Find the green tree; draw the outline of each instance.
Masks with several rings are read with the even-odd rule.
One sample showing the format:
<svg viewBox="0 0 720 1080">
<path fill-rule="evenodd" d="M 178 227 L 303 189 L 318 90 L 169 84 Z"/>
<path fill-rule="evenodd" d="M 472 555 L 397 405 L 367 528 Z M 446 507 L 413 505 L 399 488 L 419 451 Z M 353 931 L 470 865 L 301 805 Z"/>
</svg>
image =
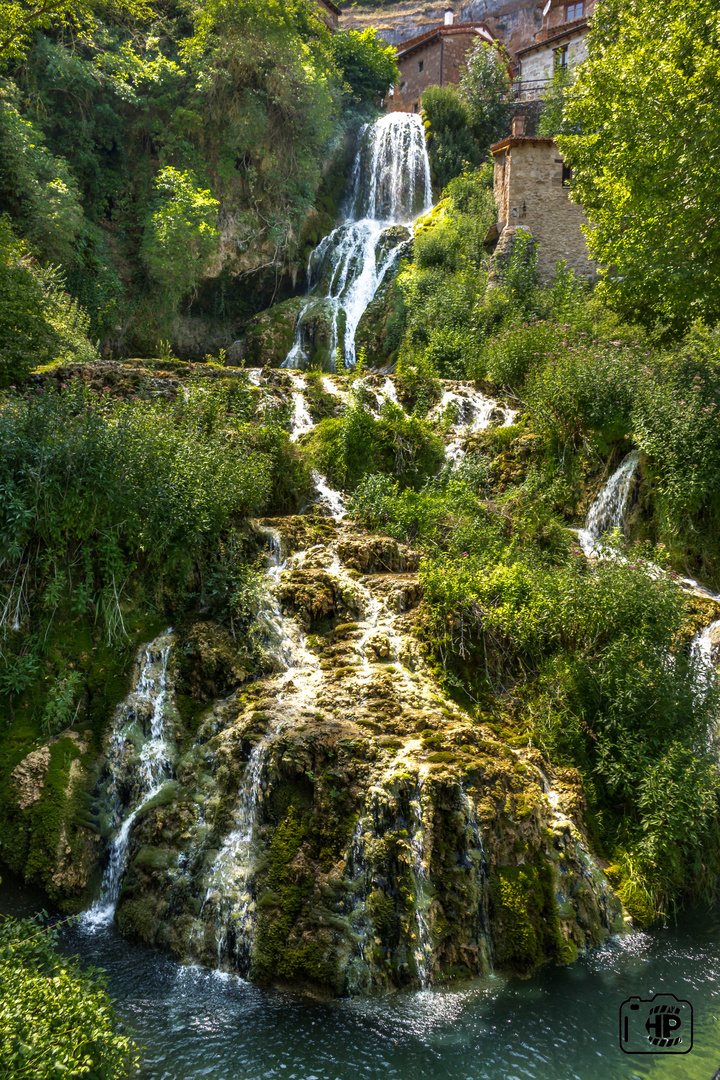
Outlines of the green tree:
<svg viewBox="0 0 720 1080">
<path fill-rule="evenodd" d="M 43 259 L 57 263 L 70 261 L 73 257 L 73 245 L 82 227 L 83 214 L 76 185 L 65 160 L 52 154 L 44 144 L 45 140 L 39 128 L 21 115 L 8 88 L 0 87 L 0 212 L 9 213 L 15 222 L 17 231 L 32 244 L 34 253 Z"/>
<path fill-rule="evenodd" d="M 116 18 L 143 18 L 152 15 L 152 8 L 146 0 L 4 0 L 0 7 L 0 63 L 22 59 L 36 31 L 56 26 L 64 22 L 83 23 L 92 22 L 97 15 L 112 16 Z"/>
<path fill-rule="evenodd" d="M 57 269 L 40 267 L 31 257 L 26 244 L 14 237 L 8 217 L 0 217 L 0 389 L 25 378 L 32 367 L 57 359 L 93 360 L 98 357 L 87 339 L 88 319 L 80 306 L 66 294 L 62 275 Z"/>
<path fill-rule="evenodd" d="M 480 151 L 471 129 L 471 116 L 469 107 L 456 87 L 451 85 L 446 87 L 430 86 L 422 94 L 421 103 L 428 135 L 428 149 L 435 181 L 440 188 L 444 188 L 451 180 L 460 175 L 467 169 L 478 165 L 480 161 Z"/>
<path fill-rule="evenodd" d="M 622 0 L 605 0 L 598 8 L 589 34 L 589 57 L 578 69 L 565 106 L 565 121 L 579 125 L 584 134 L 563 136 L 557 141 L 573 169 L 573 197 L 585 208 L 593 227 L 587 231 L 589 250 L 602 268 L 603 292 L 613 307 L 626 317 L 648 324 L 660 324 L 678 332 L 699 316 L 712 324 L 720 320 L 720 189 L 717 164 L 720 151 L 720 12 L 716 0 L 700 0 L 690 5 L 674 0 L 660 6 L 649 0 L 637 0 L 630 6 Z"/>
<path fill-rule="evenodd" d="M 399 80 L 399 73 L 395 60 L 395 49 L 391 46 L 387 46 L 372 26 L 362 31 L 342 30 L 333 35 L 331 46 L 333 55 L 356 102 L 360 103 L 371 102 L 384 96 L 390 86 Z"/>
<path fill-rule="evenodd" d="M 473 135 L 483 153 L 495 142 L 507 133 L 513 110 L 510 76 L 497 47 L 486 42 L 479 41 L 470 53 L 460 86 L 462 95 L 468 106 Z"/>
<path fill-rule="evenodd" d="M 144 259 L 150 273 L 171 300 L 174 310 L 179 303 L 196 285 L 217 247 L 220 234 L 216 226 L 218 202 L 208 190 L 201 190 L 191 175 L 169 166 L 162 169 L 156 179 L 155 185 L 159 198 L 159 203 L 149 219 L 143 246 Z"/>
<path fill-rule="evenodd" d="M 559 66 L 554 73 L 550 88 L 544 97 L 542 110 L 539 120 L 537 129 L 538 135 L 553 137 L 560 135 L 581 134 L 581 129 L 578 123 L 571 124 L 564 118 L 564 110 L 568 89 L 572 86 L 573 76 L 573 69 L 568 66 Z"/>
</svg>

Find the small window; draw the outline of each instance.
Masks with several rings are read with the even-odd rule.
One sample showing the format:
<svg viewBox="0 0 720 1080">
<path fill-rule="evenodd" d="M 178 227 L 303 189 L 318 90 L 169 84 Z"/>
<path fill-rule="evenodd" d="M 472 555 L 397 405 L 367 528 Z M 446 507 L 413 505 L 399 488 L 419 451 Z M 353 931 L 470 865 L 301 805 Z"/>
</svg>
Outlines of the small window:
<svg viewBox="0 0 720 1080">
<path fill-rule="evenodd" d="M 568 46 L 564 45 L 554 51 L 554 68 L 557 72 L 558 69 L 564 69 L 567 67 L 568 53 Z"/>
<path fill-rule="evenodd" d="M 424 66 L 424 61 L 419 61 L 418 64 L 418 71 L 419 73 L 423 72 Z"/>
<path fill-rule="evenodd" d="M 413 113 L 418 113 L 418 107 L 419 109 L 418 102 L 414 102 L 413 105 Z"/>
<path fill-rule="evenodd" d="M 572 179 L 572 170 L 570 166 L 563 164 L 562 169 L 562 186 L 570 186 Z"/>
<path fill-rule="evenodd" d="M 567 21 L 572 21 L 581 18 L 584 14 L 584 2 L 581 0 L 581 2 L 572 3 L 567 6 Z"/>
</svg>

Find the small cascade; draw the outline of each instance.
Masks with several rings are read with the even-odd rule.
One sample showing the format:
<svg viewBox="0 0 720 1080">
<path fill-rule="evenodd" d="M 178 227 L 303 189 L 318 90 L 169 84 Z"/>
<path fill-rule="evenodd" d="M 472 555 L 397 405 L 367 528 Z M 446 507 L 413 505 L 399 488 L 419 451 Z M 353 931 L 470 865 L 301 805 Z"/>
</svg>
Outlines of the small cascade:
<svg viewBox="0 0 720 1080">
<path fill-rule="evenodd" d="M 136 687 L 118 710 L 113 731 L 109 757 L 110 769 L 109 789 L 114 799 L 114 815 L 118 825 L 110 847 L 109 860 L 103 876 L 100 896 L 83 916 L 84 924 L 92 928 L 112 923 L 127 863 L 131 830 L 139 813 L 160 790 L 171 774 L 168 738 L 168 661 L 173 641 L 172 631 L 168 630 L 145 647 L 139 666 Z"/>
<path fill-rule="evenodd" d="M 268 588 L 265 593 L 263 605 L 256 615 L 256 620 L 262 628 L 268 641 L 268 651 L 272 655 L 276 668 L 281 671 L 302 667 L 315 667 L 318 659 L 305 646 L 305 637 L 295 619 L 283 615 L 275 590 L 281 574 L 288 568 L 289 560 L 283 558 L 281 538 L 276 530 L 264 527 L 260 530 L 268 539 L 269 549 L 267 570 Z"/>
<path fill-rule="evenodd" d="M 412 829 L 410 836 L 410 846 L 412 854 L 412 872 L 415 888 L 415 897 L 414 916 L 416 928 L 413 945 L 413 954 L 415 962 L 418 982 L 423 989 L 431 985 L 432 975 L 433 943 L 428 910 L 430 903 L 430 885 L 427 867 L 427 855 L 425 849 L 425 832 L 423 822 L 422 789 L 422 781 L 420 778 L 411 799 Z"/>
<path fill-rule="evenodd" d="M 312 430 L 315 424 L 304 396 L 304 384 L 301 378 L 295 376 L 293 380 L 294 387 L 292 395 L 293 403 L 293 412 L 290 438 L 292 442 L 297 442 L 303 435 Z"/>
<path fill-rule="evenodd" d="M 232 830 L 226 837 L 209 871 L 207 888 L 200 914 L 210 903 L 217 936 L 217 965 L 219 969 L 227 962 L 245 974 L 249 968 L 255 912 L 254 884 L 257 814 L 261 790 L 261 778 L 269 750 L 269 742 L 266 738 L 253 749 L 246 767 L 238 799 Z"/>
<path fill-rule="evenodd" d="M 341 521 L 345 515 L 345 495 L 329 487 L 327 479 L 313 468 L 311 475 L 317 495 L 316 503 L 325 508 L 335 521 Z"/>
<path fill-rule="evenodd" d="M 432 205 L 432 189 L 424 128 L 419 116 L 402 113 L 391 113 L 368 125 L 362 134 L 353 170 L 351 190 L 345 221 L 322 240 L 311 254 L 308 265 L 308 300 L 298 317 L 293 345 L 283 364 L 286 368 L 306 368 L 314 352 L 324 353 L 328 363 L 333 364 L 336 356 L 341 355 L 345 368 L 355 365 L 355 332 L 362 316 L 410 238 L 409 224 Z"/>
<path fill-rule="evenodd" d="M 605 534 L 617 529 L 623 530 L 632 484 L 639 461 L 639 451 L 633 450 L 623 460 L 621 464 L 602 489 L 590 508 L 584 528 L 578 532 L 581 548 L 587 556 L 602 554 L 603 549 L 602 539 Z"/>
<path fill-rule="evenodd" d="M 262 797 L 262 780 L 273 740 L 290 721 L 288 716 L 270 725 L 260 741 L 253 748 L 240 784 L 232 827 L 204 876 L 205 891 L 200 910 L 200 917 L 208 907 L 216 935 L 217 965 L 219 969 L 230 966 L 244 974 L 248 972 L 255 920 L 255 884 L 258 812 Z M 276 530 L 264 526 L 261 531 L 267 536 L 269 550 L 267 576 L 269 586 L 263 607 L 257 617 L 271 642 L 271 651 L 279 671 L 278 706 L 283 705 L 286 695 L 285 686 L 292 688 L 293 696 L 287 707 L 296 713 L 313 696 L 312 678 L 318 667 L 318 659 L 306 646 L 304 634 L 295 619 L 284 615 L 274 590 L 283 572 L 302 560 L 305 553 L 298 553 L 293 560 L 283 558 L 281 537 Z M 189 947 L 191 954 L 201 946 L 197 932 L 191 936 Z"/>
<path fill-rule="evenodd" d="M 698 696 L 701 701 L 714 686 L 717 675 L 716 664 L 718 657 L 720 642 L 720 619 L 712 622 L 696 634 L 691 645 L 691 653 L 696 665 L 695 683 Z"/>
<path fill-rule="evenodd" d="M 455 420 L 447 426 L 454 437 L 446 444 L 445 455 L 447 461 L 457 466 L 465 455 L 463 444 L 467 437 L 487 428 L 494 422 L 501 426 L 510 426 L 515 420 L 516 412 L 471 387 L 458 385 L 444 391 L 440 401 L 428 414 L 428 419 L 438 424 L 442 423 L 449 409 L 453 409 L 455 413 Z"/>
</svg>

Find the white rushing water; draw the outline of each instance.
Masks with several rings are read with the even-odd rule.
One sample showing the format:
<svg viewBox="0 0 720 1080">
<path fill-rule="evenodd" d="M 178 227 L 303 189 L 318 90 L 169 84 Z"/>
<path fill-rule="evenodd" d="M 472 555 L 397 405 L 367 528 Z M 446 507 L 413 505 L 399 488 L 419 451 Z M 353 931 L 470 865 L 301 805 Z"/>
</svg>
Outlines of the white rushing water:
<svg viewBox="0 0 720 1080">
<path fill-rule="evenodd" d="M 494 422 L 501 426 L 510 426 L 514 421 L 517 413 L 471 386 L 453 384 L 452 388 L 445 389 L 440 400 L 428 414 L 428 419 L 438 425 L 443 424 L 452 436 L 445 449 L 446 460 L 457 467 L 465 455 L 464 442 L 469 436 L 487 428 Z M 448 413 L 454 418 L 448 420 Z"/>
<path fill-rule="evenodd" d="M 411 810 L 412 820 L 409 840 L 412 857 L 412 874 L 414 881 L 414 911 L 415 929 L 413 945 L 413 952 L 419 986 L 424 988 L 430 985 L 432 977 L 433 950 L 432 935 L 428 910 L 430 902 L 429 876 L 427 863 L 428 857 L 425 848 L 425 833 L 422 797 L 424 784 L 420 778 L 411 799 Z"/>
<path fill-rule="evenodd" d="M 168 736 L 168 691 L 167 682 L 168 660 L 173 642 L 172 630 L 167 630 L 144 649 L 135 688 L 118 709 L 111 739 L 110 757 L 110 788 L 114 796 L 116 817 L 119 822 L 111 843 L 108 863 L 103 876 L 100 895 L 83 917 L 84 923 L 90 928 L 109 924 L 113 919 L 123 878 L 127 866 L 131 829 L 139 813 L 158 793 L 170 775 Z M 122 802 L 119 788 L 130 787 L 132 792 L 129 803 Z M 141 748 L 136 758 L 138 742 Z"/>
<path fill-rule="evenodd" d="M 311 254 L 308 265 L 308 299 L 298 318 L 293 345 L 283 365 L 288 368 L 302 368 L 308 365 L 321 337 L 330 363 L 339 353 L 346 368 L 355 365 L 355 335 L 359 322 L 410 235 L 407 229 L 399 230 L 395 226 L 406 226 L 432 206 L 432 188 L 424 128 L 419 116 L 402 113 L 391 113 L 368 125 L 362 134 L 354 166 L 346 220 L 323 239 Z"/>
<path fill-rule="evenodd" d="M 639 451 L 633 450 L 625 458 L 601 490 L 589 510 L 584 528 L 578 531 L 579 540 L 584 553 L 589 556 L 601 554 L 604 550 L 603 537 L 616 529 L 623 530 L 632 484 L 639 461 Z"/>
</svg>

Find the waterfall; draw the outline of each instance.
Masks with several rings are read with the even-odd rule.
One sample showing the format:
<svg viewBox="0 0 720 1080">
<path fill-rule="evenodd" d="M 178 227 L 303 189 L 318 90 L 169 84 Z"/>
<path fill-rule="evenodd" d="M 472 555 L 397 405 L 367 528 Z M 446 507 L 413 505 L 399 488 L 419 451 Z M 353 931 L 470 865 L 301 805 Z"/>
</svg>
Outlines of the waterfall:
<svg viewBox="0 0 720 1080">
<path fill-rule="evenodd" d="M 290 721 L 288 715 L 272 723 L 252 751 L 240 782 L 232 826 L 204 875 L 205 890 L 200 909 L 200 917 L 208 904 L 216 934 L 217 969 L 229 964 L 244 974 L 249 970 L 255 921 L 255 887 L 258 813 L 262 797 L 262 778 L 273 740 Z M 266 572 L 269 585 L 263 608 L 257 616 L 271 641 L 274 660 L 281 672 L 279 676 L 281 692 L 276 696 L 279 707 L 285 698 L 284 685 L 293 686 L 292 678 L 300 673 L 304 686 L 295 689 L 295 711 L 314 694 L 310 678 L 318 666 L 318 658 L 307 649 L 303 633 L 294 618 L 284 616 L 273 590 L 290 560 L 283 558 L 281 538 L 276 530 L 264 526 L 262 530 L 269 542 L 269 565 Z M 189 942 L 190 953 L 198 946 L 197 927 Z"/>
<path fill-rule="evenodd" d="M 494 421 L 503 426 L 509 426 L 515 422 L 516 411 L 501 405 L 495 399 L 487 397 L 478 390 L 459 384 L 453 384 L 453 388 L 444 390 L 441 399 L 428 414 L 428 419 L 437 424 L 444 424 L 454 437 L 447 444 L 445 450 L 445 460 L 457 468 L 465 454 L 463 444 L 466 437 L 487 428 Z M 455 420 L 447 424 L 446 415 L 449 408 L 455 409 Z"/>
<path fill-rule="evenodd" d="M 308 264 L 308 298 L 298 317 L 293 345 L 282 367 L 306 368 L 314 357 L 320 357 L 332 368 L 339 351 L 347 368 L 355 365 L 355 335 L 360 319 L 410 237 L 409 223 L 432 205 L 432 186 L 423 124 L 419 116 L 394 112 L 377 120 L 363 130 L 354 165 L 345 221 L 324 238 L 311 254 Z"/>
<path fill-rule="evenodd" d="M 410 847 L 412 854 L 412 874 L 414 881 L 414 911 L 415 929 L 413 950 L 418 982 L 423 989 L 429 986 L 432 980 L 433 962 L 433 951 L 432 935 L 428 911 L 431 900 L 430 883 L 426 865 L 428 856 L 425 850 L 425 832 L 423 818 L 422 793 L 422 782 L 420 778 L 411 799 L 412 830 L 410 836 Z"/>
<path fill-rule="evenodd" d="M 159 791 L 170 775 L 168 736 L 168 660 L 173 641 L 172 630 L 167 630 L 143 649 L 135 688 L 118 709 L 111 739 L 109 758 L 110 781 L 109 788 L 114 800 L 114 815 L 117 825 L 110 849 L 109 860 L 103 876 L 100 896 L 84 915 L 84 923 L 91 928 L 109 924 L 113 919 L 128 859 L 130 835 L 133 824 L 141 811 Z"/>
<path fill-rule="evenodd" d="M 621 464 L 602 489 L 590 508 L 584 528 L 578 532 L 581 546 L 586 555 L 597 555 L 603 551 L 602 539 L 605 534 L 614 530 L 623 528 L 633 479 L 639 462 L 639 451 L 633 450 L 623 460 Z"/>
<path fill-rule="evenodd" d="M 261 789 L 261 775 L 269 752 L 269 740 L 265 738 L 252 750 L 238 795 L 238 803 L 232 830 L 225 839 L 210 869 L 208 885 L 201 909 L 201 915 L 208 901 L 213 903 L 213 921 L 217 930 L 217 958 L 218 968 L 232 955 L 234 965 L 246 973 L 249 967 L 255 912 L 254 884 L 257 813 Z"/>
</svg>

